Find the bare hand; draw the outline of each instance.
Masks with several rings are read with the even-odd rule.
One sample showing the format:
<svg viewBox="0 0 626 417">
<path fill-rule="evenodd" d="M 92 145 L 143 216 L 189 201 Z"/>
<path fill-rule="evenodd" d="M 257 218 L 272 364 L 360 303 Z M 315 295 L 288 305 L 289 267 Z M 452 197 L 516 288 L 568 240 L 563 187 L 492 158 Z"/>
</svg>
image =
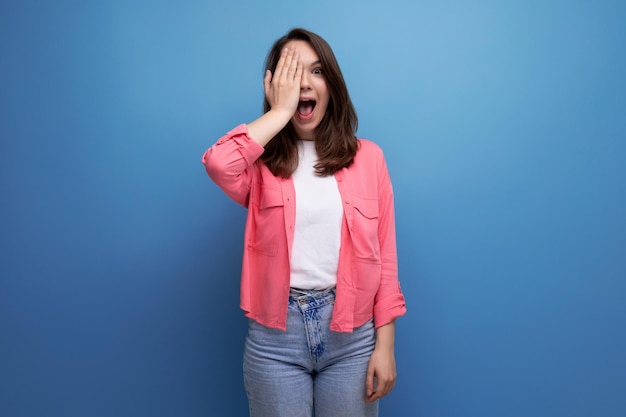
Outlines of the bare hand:
<svg viewBox="0 0 626 417">
<path fill-rule="evenodd" d="M 299 100 L 301 79 L 303 70 L 297 50 L 291 47 L 283 49 L 273 76 L 270 70 L 267 70 L 264 80 L 264 88 L 266 98 L 272 110 L 283 111 L 291 117 L 296 112 Z"/>
<path fill-rule="evenodd" d="M 366 402 L 373 402 L 389 394 L 395 385 L 397 374 L 394 354 L 393 350 L 375 349 L 370 358 L 367 374 L 366 383 Z"/>
</svg>

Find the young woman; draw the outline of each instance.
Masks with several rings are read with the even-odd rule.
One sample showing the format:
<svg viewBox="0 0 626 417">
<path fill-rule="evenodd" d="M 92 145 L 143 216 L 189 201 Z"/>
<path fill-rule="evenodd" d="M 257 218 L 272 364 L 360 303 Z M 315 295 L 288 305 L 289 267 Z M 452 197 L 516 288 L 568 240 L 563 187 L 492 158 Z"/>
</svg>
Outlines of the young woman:
<svg viewBox="0 0 626 417">
<path fill-rule="evenodd" d="M 275 42 L 266 60 L 264 115 L 249 124 L 237 126 L 206 151 L 202 159 L 208 175 L 231 198 L 248 209 L 246 225 L 241 285 L 241 307 L 250 321 L 244 356 L 244 379 L 251 417 L 311 417 L 313 409 L 316 417 L 369 417 L 378 415 L 378 400 L 392 390 L 396 380 L 394 349 L 394 321 L 407 310 L 398 282 L 394 212 L 392 188 L 382 151 L 372 142 L 356 138 L 357 118 L 338 64 L 330 47 L 320 36 L 303 29 L 294 29 Z"/>
</svg>

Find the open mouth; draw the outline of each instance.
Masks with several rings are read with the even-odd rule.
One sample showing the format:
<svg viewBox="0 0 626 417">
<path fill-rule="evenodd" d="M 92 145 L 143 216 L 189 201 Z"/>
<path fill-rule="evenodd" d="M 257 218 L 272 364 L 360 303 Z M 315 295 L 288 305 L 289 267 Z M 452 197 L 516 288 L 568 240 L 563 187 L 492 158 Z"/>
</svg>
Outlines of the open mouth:
<svg viewBox="0 0 626 417">
<path fill-rule="evenodd" d="M 305 118 L 311 115 L 312 114 L 316 104 L 315 100 L 304 99 L 306 100 L 300 100 L 298 106 L 297 111 L 300 116 Z"/>
</svg>

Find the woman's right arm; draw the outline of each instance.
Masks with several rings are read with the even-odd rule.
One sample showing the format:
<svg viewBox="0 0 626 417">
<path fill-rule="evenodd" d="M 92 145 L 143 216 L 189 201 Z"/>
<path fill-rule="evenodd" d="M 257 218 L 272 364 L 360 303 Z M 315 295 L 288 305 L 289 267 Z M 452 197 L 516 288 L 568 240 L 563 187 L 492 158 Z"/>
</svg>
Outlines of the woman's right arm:
<svg viewBox="0 0 626 417">
<path fill-rule="evenodd" d="M 260 117 L 247 125 L 241 125 L 231 131 L 205 152 L 202 161 L 209 176 L 223 191 L 239 204 L 247 206 L 251 183 L 251 173 L 249 169 L 263 153 L 263 148 L 289 121 L 297 109 L 299 99 L 302 68 L 297 51 L 291 48 L 283 50 L 275 71 L 274 75 L 268 70 L 264 78 L 264 85 L 265 95 L 270 105 L 271 109 Z"/>
<path fill-rule="evenodd" d="M 226 194 L 239 204 L 247 207 L 252 180 L 253 172 L 251 168 L 265 150 L 249 136 L 247 126 L 243 124 L 233 129 L 220 139 L 203 154 L 202 161 L 209 176 Z"/>
</svg>

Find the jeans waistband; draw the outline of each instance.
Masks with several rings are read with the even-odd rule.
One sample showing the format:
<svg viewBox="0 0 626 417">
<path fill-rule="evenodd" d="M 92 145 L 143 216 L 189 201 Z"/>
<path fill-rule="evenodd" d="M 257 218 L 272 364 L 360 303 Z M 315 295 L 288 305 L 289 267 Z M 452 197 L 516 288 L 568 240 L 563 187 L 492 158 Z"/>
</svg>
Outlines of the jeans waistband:
<svg viewBox="0 0 626 417">
<path fill-rule="evenodd" d="M 291 287 L 289 290 L 289 298 L 297 299 L 304 297 L 312 297 L 316 298 L 319 297 L 323 297 L 329 294 L 335 295 L 335 287 L 329 288 L 325 290 L 306 290 L 299 288 L 295 288 Z"/>
<path fill-rule="evenodd" d="M 289 299 L 295 302 L 299 305 L 301 310 L 313 307 L 320 307 L 329 304 L 334 304 L 335 300 L 335 288 L 330 288 L 326 290 L 305 290 L 297 288 L 292 288 L 289 292 Z"/>
</svg>

